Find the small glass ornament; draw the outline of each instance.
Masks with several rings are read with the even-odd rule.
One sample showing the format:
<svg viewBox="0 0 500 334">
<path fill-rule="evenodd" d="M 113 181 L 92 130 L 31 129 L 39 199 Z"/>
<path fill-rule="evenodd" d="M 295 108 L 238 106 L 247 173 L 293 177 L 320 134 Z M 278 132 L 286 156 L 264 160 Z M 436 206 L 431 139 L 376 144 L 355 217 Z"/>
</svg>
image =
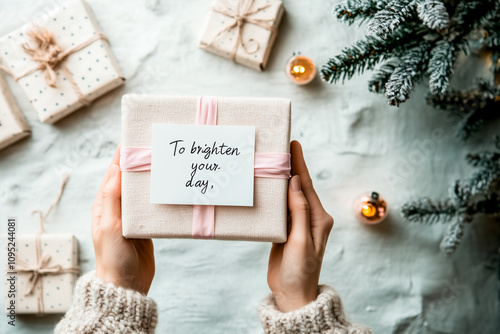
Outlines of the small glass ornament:
<svg viewBox="0 0 500 334">
<path fill-rule="evenodd" d="M 354 211 L 356 216 L 358 220 L 366 224 L 377 224 L 383 221 L 386 217 L 388 213 L 388 207 L 386 202 L 378 193 L 373 191 L 374 192 L 363 194 L 356 199 L 354 205 Z"/>
<path fill-rule="evenodd" d="M 300 54 L 300 52 L 294 52 L 292 57 L 287 61 L 286 66 L 286 73 L 289 79 L 294 83 L 298 85 L 305 85 L 311 82 L 314 78 L 316 74 L 316 69 L 313 61 L 309 58 Z"/>
</svg>

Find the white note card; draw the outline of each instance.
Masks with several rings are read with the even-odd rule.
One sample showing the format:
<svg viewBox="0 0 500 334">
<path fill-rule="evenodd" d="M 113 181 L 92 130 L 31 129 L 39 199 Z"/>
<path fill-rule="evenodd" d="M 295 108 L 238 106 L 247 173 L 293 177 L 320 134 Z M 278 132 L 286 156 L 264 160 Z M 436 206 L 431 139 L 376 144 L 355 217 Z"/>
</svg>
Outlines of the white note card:
<svg viewBox="0 0 500 334">
<path fill-rule="evenodd" d="M 152 156 L 150 202 L 156 204 L 214 205 L 233 206 L 253 206 L 255 135 L 255 126 L 217 126 L 169 124 L 153 124 L 152 135 Z"/>
</svg>

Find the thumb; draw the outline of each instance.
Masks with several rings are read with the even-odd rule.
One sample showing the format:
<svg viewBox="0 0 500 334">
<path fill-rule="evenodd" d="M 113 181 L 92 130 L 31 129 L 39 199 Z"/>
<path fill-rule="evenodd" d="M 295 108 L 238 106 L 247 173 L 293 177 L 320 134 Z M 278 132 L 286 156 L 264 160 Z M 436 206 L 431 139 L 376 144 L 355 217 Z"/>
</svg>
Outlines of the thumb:
<svg viewBox="0 0 500 334">
<path fill-rule="evenodd" d="M 108 181 L 103 189 L 102 194 L 102 216 L 101 225 L 103 228 L 109 227 L 111 226 L 103 226 L 102 225 L 109 224 L 117 220 L 121 220 L 121 174 L 120 170 L 119 165 L 113 163 L 110 167 L 110 177 Z"/>
<path fill-rule="evenodd" d="M 311 236 L 310 225 L 310 216 L 309 205 L 305 196 L 302 191 L 300 178 L 298 175 L 294 175 L 289 183 L 288 199 L 288 203 L 291 219 L 291 226 L 289 238 L 295 239 L 298 238 L 303 239 Z"/>
</svg>

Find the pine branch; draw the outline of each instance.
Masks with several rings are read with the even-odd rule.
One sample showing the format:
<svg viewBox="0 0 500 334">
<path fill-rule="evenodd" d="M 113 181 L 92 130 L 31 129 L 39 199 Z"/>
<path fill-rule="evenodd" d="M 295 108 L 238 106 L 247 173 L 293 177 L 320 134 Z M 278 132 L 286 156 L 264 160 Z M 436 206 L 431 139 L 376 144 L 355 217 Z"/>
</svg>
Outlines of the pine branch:
<svg viewBox="0 0 500 334">
<path fill-rule="evenodd" d="M 389 79 L 392 74 L 397 66 L 395 63 L 389 62 L 382 65 L 368 83 L 369 91 L 376 93 L 385 93 L 385 86 Z"/>
<path fill-rule="evenodd" d="M 427 99 L 427 103 L 436 108 L 443 110 L 449 110 L 457 112 L 458 114 L 462 114 L 466 112 L 470 112 L 470 106 L 477 103 L 475 91 L 469 91 L 463 92 L 453 90 L 440 95 L 428 94 Z"/>
<path fill-rule="evenodd" d="M 386 5 L 388 1 L 374 0 L 344 0 L 344 1 L 336 5 L 334 9 L 334 14 L 338 19 L 338 20 L 346 22 L 350 25 L 354 23 L 357 19 L 361 23 L 368 18 L 372 16 L 377 12 L 383 9 Z"/>
<path fill-rule="evenodd" d="M 467 139 L 478 130 L 479 126 L 485 121 L 493 119 L 500 115 L 500 88 L 490 81 L 482 79 L 476 80 L 477 84 L 477 89 L 466 91 L 451 91 L 436 95 L 429 94 L 426 101 L 431 105 L 440 109 L 455 112 L 462 120 L 457 132 L 457 137 L 463 140 Z"/>
<path fill-rule="evenodd" d="M 471 165 L 480 169 L 463 186 L 460 181 L 456 181 L 450 190 L 450 197 L 444 200 L 437 201 L 433 201 L 427 198 L 418 201 L 406 203 L 402 208 L 402 213 L 405 218 L 411 222 L 425 222 L 430 223 L 451 221 L 441 243 L 440 248 L 445 252 L 449 254 L 453 253 L 460 244 L 465 228 L 465 224 L 471 222 L 476 214 L 483 214 L 495 216 L 500 215 L 500 197 L 498 183 L 500 180 L 500 136 L 495 137 L 495 146 L 498 152 L 486 151 L 467 155 L 467 160 Z"/>
<path fill-rule="evenodd" d="M 475 172 L 470 180 L 470 186 L 473 194 L 478 194 L 487 193 L 492 186 L 500 180 L 500 152 L 492 152 L 486 151 L 467 155 L 466 159 L 468 163 L 477 168 L 481 168 L 476 172 Z"/>
<path fill-rule="evenodd" d="M 465 228 L 465 222 L 470 222 L 472 217 L 465 215 L 458 215 L 456 221 L 450 224 L 446 233 L 442 241 L 440 246 L 441 250 L 442 250 L 448 254 L 452 254 L 457 248 L 460 244 L 462 239 Z"/>
<path fill-rule="evenodd" d="M 451 220 L 456 214 L 458 209 L 450 200 L 440 201 L 433 201 L 427 198 L 424 198 L 417 201 L 406 203 L 401 210 L 404 217 L 411 222 L 419 222 L 432 224 L 438 222 L 443 222 Z"/>
<path fill-rule="evenodd" d="M 461 123 L 456 136 L 462 140 L 468 139 L 472 134 L 476 132 L 481 124 L 488 120 L 491 120 L 497 117 L 500 113 L 500 101 L 498 97 L 500 94 L 500 89 L 491 82 L 483 79 L 477 80 L 478 89 L 473 92 L 474 99 L 469 102 L 467 111 L 469 112 Z"/>
<path fill-rule="evenodd" d="M 449 85 L 450 78 L 453 72 L 453 68 L 456 58 L 457 51 L 455 45 L 445 40 L 440 40 L 432 50 L 431 53 L 431 58 L 429 62 L 429 67 L 428 71 L 430 75 L 429 84 L 431 94 L 441 94 L 445 93 Z"/>
<path fill-rule="evenodd" d="M 469 184 L 463 185 L 460 181 L 456 181 L 450 189 L 451 195 L 459 208 L 463 211 L 463 208 L 468 207 L 469 203 L 469 200 L 472 194 L 471 186 Z"/>
<path fill-rule="evenodd" d="M 384 9 L 376 13 L 368 25 L 368 31 L 385 39 L 413 14 L 417 3 L 413 0 L 394 0 L 389 2 Z"/>
<path fill-rule="evenodd" d="M 449 15 L 443 2 L 439 0 L 424 0 L 419 3 L 417 7 L 417 11 L 418 15 L 422 22 L 432 30 L 442 31 L 448 27 L 450 23 Z"/>
<path fill-rule="evenodd" d="M 458 128 L 457 135 L 458 138 L 464 141 L 468 139 L 471 135 L 477 132 L 480 126 L 486 121 L 494 119 L 500 115 L 500 103 L 496 102 L 492 100 L 479 100 L 479 107 L 475 108 L 471 108 L 474 110 L 468 115 L 464 119 L 460 124 Z"/>
<path fill-rule="evenodd" d="M 483 36 L 481 42 L 491 48 L 498 47 L 500 46 L 500 23 L 497 19 L 493 21 L 487 22 L 483 27 L 484 31 L 483 32 Z"/>
<path fill-rule="evenodd" d="M 388 104 L 399 106 L 399 104 L 406 101 L 410 97 L 410 93 L 417 82 L 421 79 L 427 68 L 429 57 L 430 43 L 424 42 L 408 51 L 405 55 L 401 57 L 401 62 L 391 75 L 385 86 L 385 95 L 389 100 Z"/>
<path fill-rule="evenodd" d="M 367 36 L 366 40 L 362 40 L 355 43 L 350 47 L 343 50 L 341 54 L 329 60 L 322 68 L 320 72 L 323 80 L 331 83 L 351 78 L 356 74 L 361 74 L 367 69 L 372 69 L 380 62 L 394 56 L 402 55 L 406 50 L 411 48 L 420 43 L 420 34 L 410 27 L 404 26 L 394 32 L 392 39 L 384 40 L 374 36 Z"/>
<path fill-rule="evenodd" d="M 455 36 L 459 39 L 463 38 L 473 31 L 486 24 L 496 16 L 500 6 L 499 2 L 496 0 L 482 0 L 480 1 L 462 1 L 458 4 L 451 22 L 453 22 L 451 30 Z"/>
</svg>

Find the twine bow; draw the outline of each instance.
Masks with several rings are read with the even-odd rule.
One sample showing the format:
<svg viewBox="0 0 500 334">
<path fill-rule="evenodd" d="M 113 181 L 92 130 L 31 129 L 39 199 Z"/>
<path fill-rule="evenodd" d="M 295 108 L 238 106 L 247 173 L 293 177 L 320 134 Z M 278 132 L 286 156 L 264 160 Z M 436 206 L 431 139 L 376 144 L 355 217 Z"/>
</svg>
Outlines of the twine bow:
<svg viewBox="0 0 500 334">
<path fill-rule="evenodd" d="M 221 0 L 215 4 L 217 5 L 212 10 L 216 12 L 227 16 L 234 19 L 234 22 L 230 25 L 224 28 L 215 35 L 211 42 L 203 46 L 205 48 L 211 46 L 220 35 L 227 31 L 236 27 L 237 35 L 237 39 L 235 44 L 229 55 L 229 60 L 234 61 L 239 46 L 241 45 L 247 54 L 252 54 L 256 52 L 260 49 L 260 44 L 252 38 L 247 41 L 249 42 L 255 42 L 256 46 L 253 50 L 249 50 L 242 39 L 242 29 L 245 23 L 250 23 L 276 33 L 277 32 L 276 28 L 269 23 L 274 21 L 274 19 L 266 19 L 252 18 L 251 15 L 255 14 L 271 6 L 271 4 L 266 4 L 252 10 L 251 8 L 255 0 L 238 0 L 236 5 L 232 6 L 225 1 Z"/>
<path fill-rule="evenodd" d="M 27 289 L 23 295 L 27 296 L 35 292 L 37 295 L 37 314 L 44 314 L 43 296 L 43 291 L 40 278 L 44 275 L 48 274 L 55 275 L 67 273 L 79 274 L 80 270 L 79 266 L 63 267 L 60 265 L 49 265 L 51 260 L 51 256 L 47 254 L 42 257 L 41 250 L 41 235 L 45 233 L 44 224 L 48 215 L 59 201 L 61 197 L 68 178 L 66 175 L 61 185 L 56 199 L 55 199 L 44 214 L 39 210 L 32 211 L 39 214 L 40 228 L 36 235 L 35 240 L 36 262 L 34 265 L 30 265 L 21 259 L 17 258 L 18 265 L 16 269 L 19 272 L 30 273 Z M 38 283 L 38 290 L 36 288 Z"/>
<path fill-rule="evenodd" d="M 5 67 L 0 65 L 0 69 L 13 77 L 16 81 L 37 71 L 41 70 L 45 72 L 45 80 L 50 87 L 56 88 L 56 70 L 60 67 L 64 72 L 72 88 L 78 97 L 78 101 L 85 105 L 89 105 L 90 101 L 85 97 L 74 80 L 73 75 L 64 64 L 65 58 L 74 53 L 86 47 L 92 43 L 100 39 L 108 40 L 103 33 L 97 33 L 92 37 L 79 45 L 73 47 L 66 50 L 62 49 L 55 39 L 52 32 L 43 27 L 34 25 L 32 29 L 25 34 L 31 39 L 31 46 L 27 42 L 21 45 L 24 52 L 31 57 L 29 58 L 39 64 L 39 65 L 17 76 Z"/>
<path fill-rule="evenodd" d="M 51 274 L 56 275 L 66 273 L 70 273 L 79 274 L 79 267 L 72 267 L 64 268 L 60 265 L 49 265 L 51 259 L 50 255 L 47 254 L 40 258 L 39 262 L 32 266 L 31 266 L 26 262 L 18 258 L 18 263 L 17 272 L 25 272 L 30 273 L 29 279 L 28 281 L 30 282 L 29 286 L 24 294 L 26 296 L 32 294 L 38 281 L 42 275 L 47 274 Z"/>
</svg>

